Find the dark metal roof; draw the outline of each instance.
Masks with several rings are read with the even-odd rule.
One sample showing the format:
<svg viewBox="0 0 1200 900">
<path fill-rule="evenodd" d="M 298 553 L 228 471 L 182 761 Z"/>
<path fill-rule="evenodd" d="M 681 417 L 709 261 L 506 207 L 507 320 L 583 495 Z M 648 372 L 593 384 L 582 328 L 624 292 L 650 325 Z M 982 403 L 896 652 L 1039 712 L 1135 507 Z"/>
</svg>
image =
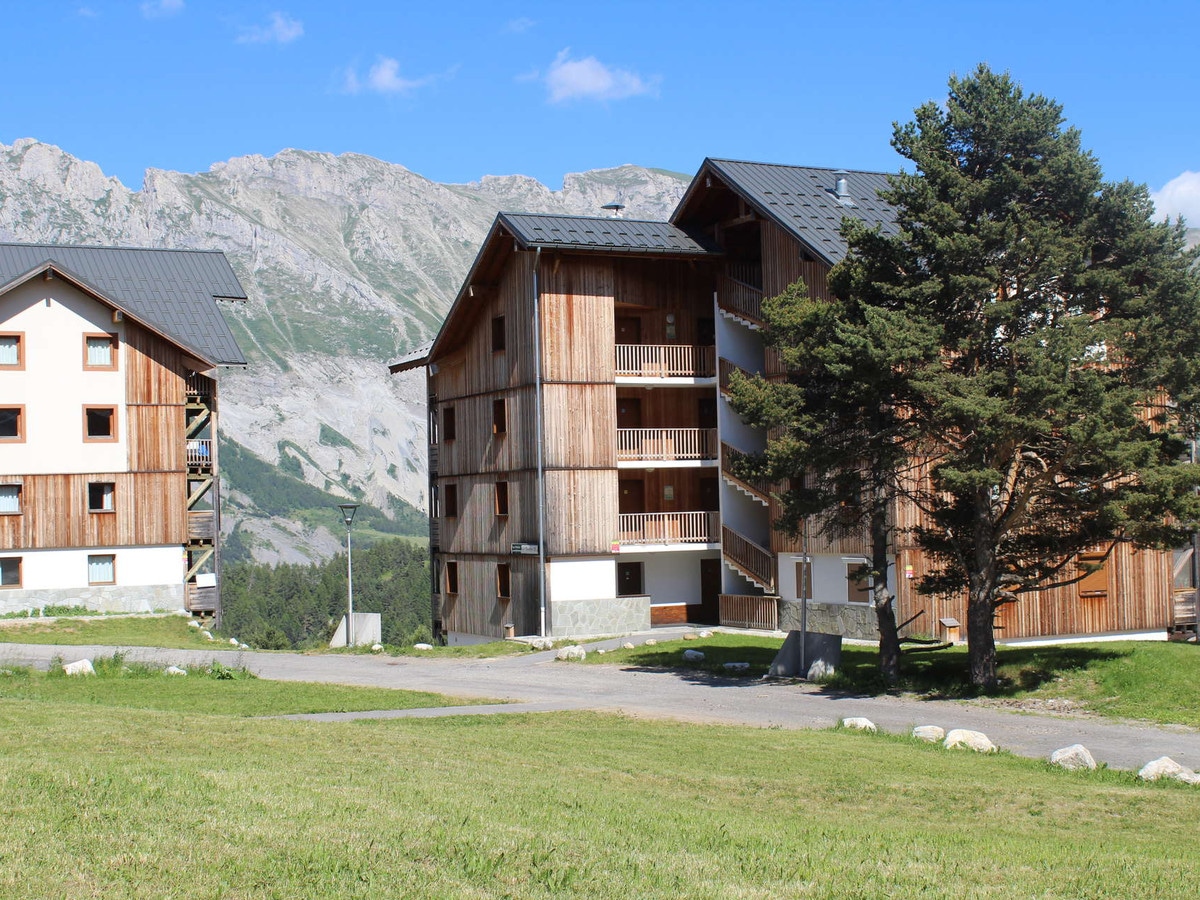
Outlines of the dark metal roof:
<svg viewBox="0 0 1200 900">
<path fill-rule="evenodd" d="M 394 374 L 423 366 L 428 358 L 434 342 L 430 341 L 421 345 L 392 363 L 388 367 L 389 372 Z"/>
<path fill-rule="evenodd" d="M 501 212 L 498 218 L 526 249 L 536 247 L 559 249 L 677 255 L 710 255 L 715 252 L 672 224 L 666 222 L 626 219 L 614 217 L 594 217 L 524 214 Z"/>
<path fill-rule="evenodd" d="M 246 362 L 215 300 L 219 299 L 246 300 L 246 294 L 223 253 L 216 251 L 201 251 L 68 245 L 0 243 L 0 284 L 8 284 L 19 277 L 52 266 L 195 353 L 208 362 L 224 365 L 245 365 Z"/>
<path fill-rule="evenodd" d="M 837 263 L 846 255 L 847 249 L 839 230 L 844 217 L 858 218 L 870 226 L 880 225 L 884 233 L 896 233 L 894 209 L 879 198 L 877 192 L 888 186 L 887 175 L 882 173 L 749 162 L 711 158 L 706 161 L 671 218 L 674 222 L 710 170 L 740 195 L 761 214 L 773 220 L 831 265 Z M 847 197 L 840 200 L 834 191 L 838 174 L 846 175 Z"/>
</svg>

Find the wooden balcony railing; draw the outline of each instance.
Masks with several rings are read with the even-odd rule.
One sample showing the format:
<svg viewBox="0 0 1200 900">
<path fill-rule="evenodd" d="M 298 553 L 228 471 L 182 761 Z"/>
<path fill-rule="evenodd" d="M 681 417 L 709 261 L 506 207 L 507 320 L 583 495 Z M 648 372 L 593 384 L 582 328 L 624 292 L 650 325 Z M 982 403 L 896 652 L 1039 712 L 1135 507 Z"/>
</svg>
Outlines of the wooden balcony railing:
<svg viewBox="0 0 1200 900">
<path fill-rule="evenodd" d="M 732 373 L 737 372 L 747 378 L 752 378 L 755 374 L 728 360 L 722 357 L 718 362 L 718 381 L 721 392 L 728 393 L 730 389 L 730 384 Z"/>
<path fill-rule="evenodd" d="M 208 396 L 212 394 L 213 379 L 207 376 L 196 373 L 186 376 L 185 385 L 185 391 L 188 396 Z"/>
<path fill-rule="evenodd" d="M 787 375 L 787 367 L 779 350 L 773 347 L 764 347 L 764 372 L 767 377 Z"/>
<path fill-rule="evenodd" d="M 732 565 L 769 592 L 774 592 L 776 584 L 776 557 L 767 549 L 726 526 L 722 530 L 722 548 L 724 556 Z"/>
<path fill-rule="evenodd" d="M 700 346 L 673 344 L 663 345 L 641 344 L 616 344 L 616 376 L 649 377 L 653 378 L 674 377 L 712 377 L 714 373 L 715 348 L 711 346 Z"/>
<path fill-rule="evenodd" d="M 742 595 L 732 595 L 720 594 L 719 599 L 719 621 L 722 626 L 778 631 L 778 597 L 772 596 Z"/>
<path fill-rule="evenodd" d="M 719 518 L 716 512 L 689 511 L 685 512 L 619 514 L 619 540 L 623 544 L 677 543 L 714 543 L 718 541 Z"/>
<path fill-rule="evenodd" d="M 216 518 L 214 510 L 193 510 L 188 512 L 187 517 L 189 540 L 198 541 L 210 541 L 215 538 L 216 530 Z"/>
<path fill-rule="evenodd" d="M 216 612 L 219 599 L 219 588 L 215 586 L 208 586 L 202 587 L 194 583 L 186 583 L 185 588 L 185 604 L 187 609 L 192 612 Z"/>
<path fill-rule="evenodd" d="M 188 439 L 186 443 L 186 464 L 190 467 L 212 467 L 212 457 L 213 443 L 212 439 Z"/>
<path fill-rule="evenodd" d="M 440 449 L 440 445 L 436 444 L 430 444 L 428 448 L 428 473 L 431 478 L 437 476 L 439 469 Z"/>
<path fill-rule="evenodd" d="M 1173 622 L 1174 626 L 1187 625 L 1195 625 L 1197 622 L 1194 590 L 1176 591 L 1173 598 Z"/>
<path fill-rule="evenodd" d="M 637 428 L 633 429 L 617 429 L 617 460 L 622 461 L 643 460 L 647 461 L 700 460 L 716 459 L 718 450 L 717 429 L 687 428 Z"/>
<path fill-rule="evenodd" d="M 749 456 L 725 442 L 721 442 L 721 468 L 723 475 L 756 495 L 763 501 L 769 503 L 771 492 L 771 483 L 766 479 L 750 477 L 739 471 L 740 466 Z"/>
<path fill-rule="evenodd" d="M 761 328 L 765 325 L 761 307 L 763 296 L 762 290 L 744 282 L 722 274 L 717 280 L 718 307 Z"/>
<path fill-rule="evenodd" d="M 734 280 L 741 282 L 761 292 L 763 283 L 763 272 L 761 263 L 754 261 L 744 261 L 742 262 L 730 262 L 726 264 L 724 275 Z"/>
</svg>

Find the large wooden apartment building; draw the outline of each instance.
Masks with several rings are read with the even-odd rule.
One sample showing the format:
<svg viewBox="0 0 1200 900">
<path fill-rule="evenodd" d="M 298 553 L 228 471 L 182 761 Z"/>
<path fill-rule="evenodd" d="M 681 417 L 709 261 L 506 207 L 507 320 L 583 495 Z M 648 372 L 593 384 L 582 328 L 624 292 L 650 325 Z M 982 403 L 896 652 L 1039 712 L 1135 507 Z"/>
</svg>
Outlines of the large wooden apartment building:
<svg viewBox="0 0 1200 900">
<path fill-rule="evenodd" d="M 219 477 L 217 455 L 217 367 L 246 365 L 216 300 L 247 298 L 223 253 L 210 252 L 53 245 L 0 244 L 0 613 L 79 605 L 106 611 L 187 610 L 212 613 L 219 609 Z"/>
<path fill-rule="evenodd" d="M 802 278 L 813 296 L 828 297 L 827 272 L 847 251 L 838 229 L 845 215 L 888 230 L 893 211 L 876 196 L 887 180 L 883 174 L 707 159 L 668 222 L 502 213 L 497 217 L 435 342 L 390 366 L 393 373 L 426 366 L 429 397 L 429 459 L 435 624 L 453 641 L 501 636 L 510 623 L 517 634 L 574 635 L 627 632 L 674 622 L 798 628 L 800 597 L 808 593 L 809 627 L 861 638 L 876 635 L 866 586 L 855 579 L 868 550 L 861 539 L 791 538 L 771 526 L 778 512 L 769 485 L 748 483 L 732 472 L 738 455 L 762 451 L 768 436 L 743 422 L 729 404 L 725 389 L 734 370 L 783 377 L 780 361 L 763 343 L 761 301 Z M 1034 595 L 1004 609 L 997 622 L 1007 636 L 1160 628 L 1172 623 L 1172 554 L 1120 548 L 1101 570 L 1076 584 Z M 923 597 L 912 589 L 925 561 L 913 547 L 900 546 L 893 571 L 901 621 L 915 617 L 910 629 L 945 634 L 950 620 L 965 621 L 965 599 Z"/>
</svg>

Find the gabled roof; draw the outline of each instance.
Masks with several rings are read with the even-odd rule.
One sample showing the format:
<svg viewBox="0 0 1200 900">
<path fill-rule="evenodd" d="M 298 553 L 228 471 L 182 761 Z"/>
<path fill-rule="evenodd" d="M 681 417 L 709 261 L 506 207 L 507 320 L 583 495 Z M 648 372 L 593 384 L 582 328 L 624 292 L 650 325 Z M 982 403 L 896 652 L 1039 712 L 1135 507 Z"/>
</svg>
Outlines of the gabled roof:
<svg viewBox="0 0 1200 900">
<path fill-rule="evenodd" d="M 241 365 L 247 364 L 215 300 L 220 299 L 243 300 L 248 298 L 223 253 L 216 251 L 200 251 L 68 245 L 0 243 L 0 286 L 50 267 L 54 268 L 105 300 L 212 364 Z"/>
<path fill-rule="evenodd" d="M 427 341 L 389 365 L 388 370 L 393 374 L 410 370 L 425 365 L 433 345 L 434 341 Z"/>
<path fill-rule="evenodd" d="M 671 217 L 673 224 L 685 218 L 688 207 L 714 176 L 744 199 L 758 214 L 774 221 L 827 263 L 833 265 L 846 256 L 847 248 L 839 232 L 842 219 L 847 216 L 860 219 L 870 226 L 880 225 L 885 233 L 896 233 L 894 209 L 879 198 L 877 192 L 889 186 L 884 173 L 795 166 L 706 158 Z M 844 173 L 847 184 L 847 197 L 840 199 L 835 192 L 836 176 Z"/>
<path fill-rule="evenodd" d="M 614 217 L 592 217 L 561 215 L 545 215 L 502 212 L 498 217 L 508 228 L 525 250 L 540 247 L 547 249 L 664 254 L 679 256 L 706 256 L 716 252 L 669 222 L 627 219 Z"/>
</svg>

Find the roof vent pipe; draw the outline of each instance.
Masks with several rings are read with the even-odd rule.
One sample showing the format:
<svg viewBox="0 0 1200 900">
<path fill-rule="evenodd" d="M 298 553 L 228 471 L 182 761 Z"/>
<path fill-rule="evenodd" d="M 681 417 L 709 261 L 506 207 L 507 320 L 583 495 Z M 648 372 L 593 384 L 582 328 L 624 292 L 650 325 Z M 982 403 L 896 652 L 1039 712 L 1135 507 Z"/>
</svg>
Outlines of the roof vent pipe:
<svg viewBox="0 0 1200 900">
<path fill-rule="evenodd" d="M 834 172 L 835 182 L 834 192 L 838 199 L 845 199 L 849 197 L 848 180 L 848 172 L 841 170 Z"/>
<path fill-rule="evenodd" d="M 626 207 L 618 201 L 616 200 L 602 206 L 601 209 L 609 211 L 614 218 L 620 217 L 621 211 Z"/>
</svg>

